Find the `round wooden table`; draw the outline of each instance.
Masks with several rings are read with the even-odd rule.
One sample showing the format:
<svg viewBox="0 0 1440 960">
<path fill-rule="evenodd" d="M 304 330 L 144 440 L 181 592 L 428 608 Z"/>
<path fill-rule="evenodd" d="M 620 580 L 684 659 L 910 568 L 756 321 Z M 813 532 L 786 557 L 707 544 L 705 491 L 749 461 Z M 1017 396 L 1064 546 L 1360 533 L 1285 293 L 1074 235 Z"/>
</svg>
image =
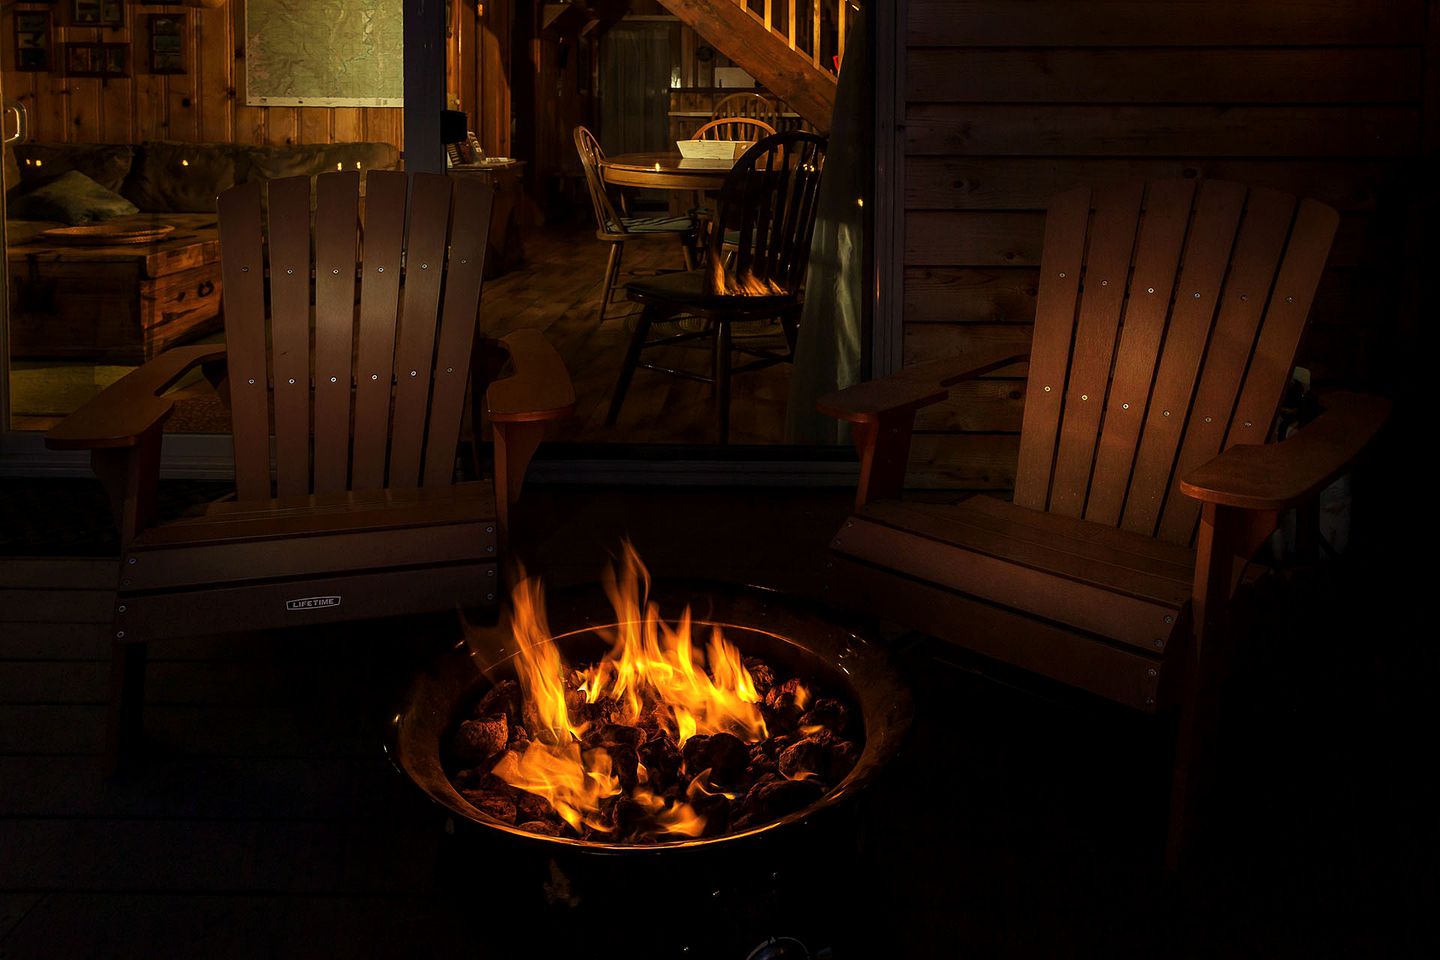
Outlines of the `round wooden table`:
<svg viewBox="0 0 1440 960">
<path fill-rule="evenodd" d="M 601 174 L 606 182 L 625 187 L 701 191 L 719 190 L 733 165 L 733 161 L 684 159 L 676 152 L 661 153 L 636 153 L 615 155 L 602 161 Z"/>
</svg>

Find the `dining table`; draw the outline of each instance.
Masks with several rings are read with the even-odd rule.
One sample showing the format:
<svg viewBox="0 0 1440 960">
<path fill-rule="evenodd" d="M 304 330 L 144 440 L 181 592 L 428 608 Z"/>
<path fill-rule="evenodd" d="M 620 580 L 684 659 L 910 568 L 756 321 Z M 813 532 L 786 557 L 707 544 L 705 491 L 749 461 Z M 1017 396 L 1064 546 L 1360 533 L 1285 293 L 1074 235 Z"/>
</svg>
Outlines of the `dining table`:
<svg viewBox="0 0 1440 960">
<path fill-rule="evenodd" d="M 643 152 L 613 155 L 601 161 L 601 175 L 606 182 L 620 187 L 697 191 L 719 191 L 735 160 L 685 159 L 677 152 Z"/>
</svg>

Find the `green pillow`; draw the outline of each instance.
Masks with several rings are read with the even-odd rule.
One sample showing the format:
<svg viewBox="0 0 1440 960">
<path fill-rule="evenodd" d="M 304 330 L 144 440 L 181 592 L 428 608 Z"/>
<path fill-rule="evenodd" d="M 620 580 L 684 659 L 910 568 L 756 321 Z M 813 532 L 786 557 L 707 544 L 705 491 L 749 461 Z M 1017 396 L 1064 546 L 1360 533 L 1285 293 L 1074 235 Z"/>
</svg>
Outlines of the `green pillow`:
<svg viewBox="0 0 1440 960">
<path fill-rule="evenodd" d="M 134 204 L 80 172 L 71 170 L 51 182 L 20 197 L 11 208 L 13 216 L 19 219 L 59 221 L 72 225 L 103 221 L 139 212 Z"/>
</svg>

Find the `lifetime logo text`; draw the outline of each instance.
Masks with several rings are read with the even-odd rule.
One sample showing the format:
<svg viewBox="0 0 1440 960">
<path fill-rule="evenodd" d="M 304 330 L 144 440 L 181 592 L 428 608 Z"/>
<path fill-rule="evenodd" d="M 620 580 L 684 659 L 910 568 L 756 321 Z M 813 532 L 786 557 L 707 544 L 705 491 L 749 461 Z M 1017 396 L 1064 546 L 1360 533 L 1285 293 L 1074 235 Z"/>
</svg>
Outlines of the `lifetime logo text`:
<svg viewBox="0 0 1440 960">
<path fill-rule="evenodd" d="M 286 601 L 286 608 L 290 611 L 300 611 L 338 606 L 341 602 L 341 596 L 321 596 L 306 598 L 294 599 Z"/>
</svg>

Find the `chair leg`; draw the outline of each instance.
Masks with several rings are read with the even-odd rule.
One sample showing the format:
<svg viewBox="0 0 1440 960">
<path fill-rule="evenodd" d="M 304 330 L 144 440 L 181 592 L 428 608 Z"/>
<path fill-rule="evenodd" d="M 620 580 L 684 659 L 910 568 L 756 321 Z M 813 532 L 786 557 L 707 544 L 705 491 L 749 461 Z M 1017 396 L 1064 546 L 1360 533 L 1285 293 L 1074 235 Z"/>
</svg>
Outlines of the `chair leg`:
<svg viewBox="0 0 1440 960">
<path fill-rule="evenodd" d="M 613 426 L 618 418 L 619 413 L 642 351 L 657 309 L 655 305 L 647 303 L 639 316 L 615 386 L 606 420 L 606 426 Z"/>
<path fill-rule="evenodd" d="M 598 320 L 603 323 L 606 318 L 605 314 L 611 302 L 615 285 L 618 279 L 624 244 L 623 242 L 613 242 L 611 246 L 603 284 L 602 295 Z"/>
<path fill-rule="evenodd" d="M 684 265 L 687 271 L 692 271 L 696 269 L 695 257 L 691 238 L 683 234 L 678 235 L 681 248 Z"/>
<path fill-rule="evenodd" d="M 717 425 L 717 443 L 724 445 L 728 443 L 731 383 L 731 324 L 727 321 L 717 319 L 716 326 L 714 367 L 715 396 Z"/>
<path fill-rule="evenodd" d="M 112 647 L 111 680 L 103 761 L 105 775 L 110 778 L 120 772 L 134 757 L 141 738 L 145 671 L 147 647 L 144 642 L 115 641 Z"/>
</svg>

